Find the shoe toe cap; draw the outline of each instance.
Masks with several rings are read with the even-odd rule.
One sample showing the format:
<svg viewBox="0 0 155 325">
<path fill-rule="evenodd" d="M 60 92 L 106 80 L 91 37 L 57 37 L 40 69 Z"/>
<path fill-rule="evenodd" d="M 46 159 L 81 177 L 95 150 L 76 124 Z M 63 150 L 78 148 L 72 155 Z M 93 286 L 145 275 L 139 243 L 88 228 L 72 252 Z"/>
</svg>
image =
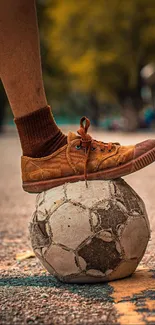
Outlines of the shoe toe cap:
<svg viewBox="0 0 155 325">
<path fill-rule="evenodd" d="M 155 140 L 153 139 L 148 139 L 150 140 L 146 140 L 137 144 L 136 145 L 135 147 L 134 158 L 137 158 L 141 156 L 154 148 L 155 151 Z"/>
</svg>

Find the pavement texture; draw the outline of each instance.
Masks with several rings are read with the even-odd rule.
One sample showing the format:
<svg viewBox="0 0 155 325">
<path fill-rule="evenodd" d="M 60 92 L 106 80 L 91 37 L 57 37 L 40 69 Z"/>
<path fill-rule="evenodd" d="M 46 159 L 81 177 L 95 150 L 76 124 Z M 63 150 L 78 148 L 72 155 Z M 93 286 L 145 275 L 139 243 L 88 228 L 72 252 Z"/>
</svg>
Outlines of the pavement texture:
<svg viewBox="0 0 155 325">
<path fill-rule="evenodd" d="M 58 324 L 62 325 L 67 324 L 85 325 L 94 324 L 130 324 L 132 325 L 155 324 L 155 163 L 136 173 L 124 178 L 144 200 L 150 221 L 152 233 L 151 239 L 144 257 L 139 267 L 133 276 L 119 281 L 115 281 L 103 284 L 83 285 L 79 285 L 63 284 L 47 273 L 35 256 L 22 259 L 21 254 L 31 254 L 31 248 L 28 231 L 28 225 L 35 206 L 35 200 L 36 196 L 25 193 L 22 189 L 20 175 L 20 159 L 21 151 L 18 137 L 15 131 L 10 131 L 0 137 L 0 325 L 20 325 L 24 324 L 53 325 Z M 103 141 L 107 142 L 111 141 L 123 144 L 134 144 L 149 138 L 155 138 L 155 133 L 139 133 L 133 134 L 111 133 L 98 132 L 94 132 L 93 136 Z"/>
</svg>

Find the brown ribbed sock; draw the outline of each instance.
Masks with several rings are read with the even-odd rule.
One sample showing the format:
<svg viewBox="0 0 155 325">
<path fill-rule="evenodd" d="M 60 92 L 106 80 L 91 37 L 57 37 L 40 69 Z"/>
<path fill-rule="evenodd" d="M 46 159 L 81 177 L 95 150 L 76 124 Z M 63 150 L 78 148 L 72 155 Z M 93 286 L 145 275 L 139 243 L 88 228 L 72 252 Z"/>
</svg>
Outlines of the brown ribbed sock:
<svg viewBox="0 0 155 325">
<path fill-rule="evenodd" d="M 19 118 L 15 118 L 15 122 L 17 127 L 20 139 L 23 152 L 23 155 L 31 157 L 44 157 L 54 152 L 66 144 L 67 144 L 67 137 L 61 131 L 56 124 L 52 115 L 51 110 L 49 106 L 47 106 L 29 114 Z"/>
</svg>

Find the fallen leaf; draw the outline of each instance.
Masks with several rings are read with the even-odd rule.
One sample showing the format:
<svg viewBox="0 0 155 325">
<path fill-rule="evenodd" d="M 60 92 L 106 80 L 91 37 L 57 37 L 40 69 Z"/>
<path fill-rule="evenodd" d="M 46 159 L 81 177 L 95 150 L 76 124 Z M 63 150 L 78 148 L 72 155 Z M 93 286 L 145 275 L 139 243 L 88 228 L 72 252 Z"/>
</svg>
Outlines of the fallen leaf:
<svg viewBox="0 0 155 325">
<path fill-rule="evenodd" d="M 20 253 L 16 254 L 16 259 L 17 261 L 21 261 L 32 257 L 35 257 L 35 255 L 33 251 L 27 250 L 27 251 Z"/>
</svg>

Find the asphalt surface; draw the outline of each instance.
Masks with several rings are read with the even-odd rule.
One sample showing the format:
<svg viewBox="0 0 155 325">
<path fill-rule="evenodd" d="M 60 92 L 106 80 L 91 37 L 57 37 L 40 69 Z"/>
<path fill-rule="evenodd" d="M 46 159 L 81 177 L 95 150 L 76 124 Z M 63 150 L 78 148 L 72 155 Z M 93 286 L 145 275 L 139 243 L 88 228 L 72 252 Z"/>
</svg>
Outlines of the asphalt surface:
<svg viewBox="0 0 155 325">
<path fill-rule="evenodd" d="M 154 163 L 140 171 L 124 178 L 144 200 L 148 214 L 151 226 L 152 234 L 146 253 L 139 268 L 134 276 L 125 280 L 117 281 L 105 284 L 89 285 L 75 285 L 63 284 L 50 276 L 34 256 L 20 261 L 19 254 L 31 249 L 28 231 L 28 224 L 35 207 L 35 200 L 36 196 L 24 193 L 21 186 L 20 169 L 20 159 L 21 151 L 19 141 L 16 132 L 10 131 L 0 137 L 0 253 L 0 325 L 36 324 L 40 325 L 71 324 L 75 325 L 84 324 L 130 324 L 134 325 L 145 324 L 155 324 L 155 165 Z M 148 138 L 155 138 L 155 133 L 141 133 L 131 134 L 94 132 L 93 136 L 100 140 L 107 142 L 111 141 L 123 144 L 133 144 L 144 140 Z"/>
</svg>

